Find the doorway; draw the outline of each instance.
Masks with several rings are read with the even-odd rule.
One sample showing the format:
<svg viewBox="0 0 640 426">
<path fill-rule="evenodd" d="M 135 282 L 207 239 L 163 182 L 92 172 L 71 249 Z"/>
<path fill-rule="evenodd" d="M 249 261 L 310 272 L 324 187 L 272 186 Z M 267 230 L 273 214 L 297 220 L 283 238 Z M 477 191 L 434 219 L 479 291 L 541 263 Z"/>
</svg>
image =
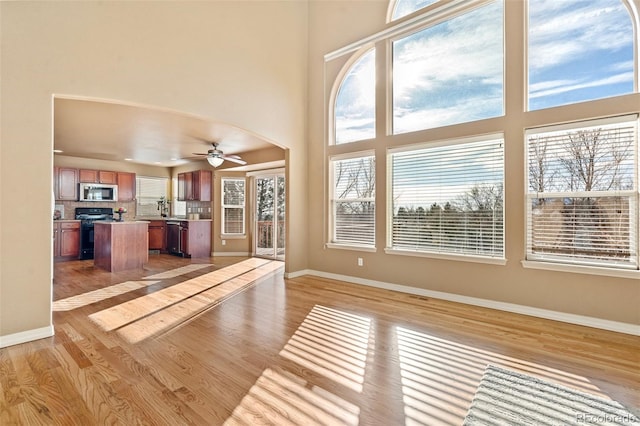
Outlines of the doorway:
<svg viewBox="0 0 640 426">
<path fill-rule="evenodd" d="M 254 256 L 262 257 L 279 260 L 284 260 L 285 256 L 285 180 L 284 171 L 262 173 L 254 177 L 255 210 L 254 221 Z"/>
</svg>

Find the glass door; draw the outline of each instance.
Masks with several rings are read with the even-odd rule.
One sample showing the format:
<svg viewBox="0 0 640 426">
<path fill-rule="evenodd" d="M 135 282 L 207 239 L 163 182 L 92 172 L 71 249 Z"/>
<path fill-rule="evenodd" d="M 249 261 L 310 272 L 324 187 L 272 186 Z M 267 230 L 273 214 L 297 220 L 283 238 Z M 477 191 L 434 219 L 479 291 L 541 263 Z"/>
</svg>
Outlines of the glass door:
<svg viewBox="0 0 640 426">
<path fill-rule="evenodd" d="M 275 174 L 257 175 L 254 180 L 255 184 L 256 208 L 254 230 L 254 254 L 259 257 L 265 257 L 280 260 L 284 260 L 285 254 L 285 180 L 283 172 Z"/>
</svg>

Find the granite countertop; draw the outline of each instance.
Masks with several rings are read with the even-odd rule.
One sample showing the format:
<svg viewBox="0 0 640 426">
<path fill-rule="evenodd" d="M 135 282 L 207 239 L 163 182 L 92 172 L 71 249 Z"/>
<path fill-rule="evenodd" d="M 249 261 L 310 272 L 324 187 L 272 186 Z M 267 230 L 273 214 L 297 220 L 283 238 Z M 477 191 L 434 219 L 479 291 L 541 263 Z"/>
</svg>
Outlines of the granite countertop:
<svg viewBox="0 0 640 426">
<path fill-rule="evenodd" d="M 165 221 L 184 221 L 188 222 L 209 221 L 213 221 L 210 218 L 192 219 L 176 217 L 167 217 L 147 216 L 143 216 L 139 217 L 135 217 L 137 218 L 134 220 L 154 221 L 164 220 Z"/>
<path fill-rule="evenodd" d="M 123 221 L 94 221 L 94 223 L 108 224 L 113 225 L 121 225 L 132 224 L 149 223 L 149 221 L 145 220 L 127 220 Z"/>
</svg>

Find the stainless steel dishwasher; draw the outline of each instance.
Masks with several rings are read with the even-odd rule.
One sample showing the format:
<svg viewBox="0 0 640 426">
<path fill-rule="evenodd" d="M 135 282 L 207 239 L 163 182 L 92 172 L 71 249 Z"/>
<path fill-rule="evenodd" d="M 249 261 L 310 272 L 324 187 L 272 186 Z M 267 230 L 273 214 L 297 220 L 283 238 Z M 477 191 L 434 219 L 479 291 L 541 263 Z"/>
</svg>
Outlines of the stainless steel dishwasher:
<svg viewBox="0 0 640 426">
<path fill-rule="evenodd" d="M 183 256 L 181 249 L 180 239 L 181 237 L 181 222 L 177 221 L 166 221 L 167 229 L 167 247 L 168 253 L 176 255 Z"/>
</svg>

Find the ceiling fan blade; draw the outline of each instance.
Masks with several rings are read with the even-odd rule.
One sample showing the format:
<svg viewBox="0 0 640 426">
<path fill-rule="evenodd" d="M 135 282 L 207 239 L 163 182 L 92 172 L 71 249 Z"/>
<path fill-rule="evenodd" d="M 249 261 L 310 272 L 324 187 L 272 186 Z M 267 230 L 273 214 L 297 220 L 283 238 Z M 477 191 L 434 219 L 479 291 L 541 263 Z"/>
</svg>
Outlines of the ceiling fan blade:
<svg viewBox="0 0 640 426">
<path fill-rule="evenodd" d="M 241 165 L 245 165 L 248 163 L 236 156 L 228 156 L 224 155 L 220 158 L 222 158 L 225 160 L 230 161 Z"/>
<path fill-rule="evenodd" d="M 207 153 L 191 153 L 194 155 L 203 155 L 205 156 L 210 154 Z"/>
</svg>

